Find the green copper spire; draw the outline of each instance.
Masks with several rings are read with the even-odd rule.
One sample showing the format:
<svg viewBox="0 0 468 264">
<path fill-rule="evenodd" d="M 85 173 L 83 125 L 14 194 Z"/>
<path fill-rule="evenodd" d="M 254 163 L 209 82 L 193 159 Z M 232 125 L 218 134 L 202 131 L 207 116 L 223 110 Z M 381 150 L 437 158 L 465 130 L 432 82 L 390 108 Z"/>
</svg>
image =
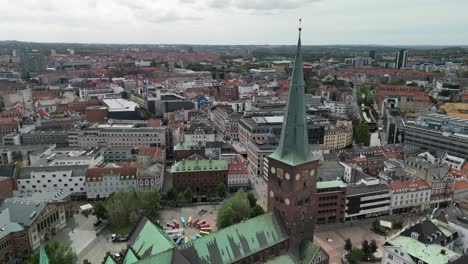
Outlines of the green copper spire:
<svg viewBox="0 0 468 264">
<path fill-rule="evenodd" d="M 42 246 L 40 247 L 39 264 L 49 264 L 49 262 L 48 257 L 44 248 L 44 246 Z"/>
<path fill-rule="evenodd" d="M 286 110 L 284 118 L 280 140 L 277 149 L 269 156 L 272 158 L 283 162 L 293 166 L 311 161 L 316 159 L 311 152 L 308 142 L 308 132 L 306 111 L 304 99 L 304 85 L 303 66 L 301 48 L 301 28 L 299 28 L 299 36 L 295 61 L 290 84 L 288 98 L 286 106 Z"/>
</svg>

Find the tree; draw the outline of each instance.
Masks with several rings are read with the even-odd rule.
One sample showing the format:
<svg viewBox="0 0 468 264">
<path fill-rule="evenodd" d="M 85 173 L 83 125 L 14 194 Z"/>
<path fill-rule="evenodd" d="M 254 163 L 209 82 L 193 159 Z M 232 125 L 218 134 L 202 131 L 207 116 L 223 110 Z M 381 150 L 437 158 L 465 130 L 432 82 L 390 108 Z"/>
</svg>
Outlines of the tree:
<svg viewBox="0 0 468 264">
<path fill-rule="evenodd" d="M 220 183 L 216 188 L 217 195 L 221 198 L 225 198 L 226 196 L 227 191 L 226 190 L 226 185 L 225 187 L 224 183 Z"/>
<path fill-rule="evenodd" d="M 78 262 L 77 261 L 77 255 L 70 246 L 63 243 L 57 241 L 53 241 L 52 243 L 46 244 L 44 248 L 48 258 L 50 264 L 74 263 Z M 29 260 L 29 264 L 39 264 L 40 248 L 33 253 Z"/>
<path fill-rule="evenodd" d="M 251 218 L 261 215 L 262 215 L 266 212 L 264 210 L 260 205 L 256 204 L 251 210 L 250 218 L 251 216 Z"/>
<path fill-rule="evenodd" d="M 148 111 L 144 111 L 143 113 L 142 111 L 141 117 L 143 120 L 147 120 L 153 118 L 154 118 L 154 114 Z"/>
<path fill-rule="evenodd" d="M 375 240 L 371 240 L 370 245 L 370 251 L 371 253 L 375 253 L 376 252 L 378 248 L 377 244 Z"/>
<path fill-rule="evenodd" d="M 175 188 L 173 187 L 172 187 L 167 191 L 166 196 L 169 201 L 175 201 L 177 197 L 177 192 Z"/>
<path fill-rule="evenodd" d="M 167 118 L 164 118 L 162 121 L 162 124 L 165 125 L 163 126 L 168 125 L 169 121 Z"/>
<path fill-rule="evenodd" d="M 184 193 L 181 192 L 177 194 L 177 198 L 176 198 L 179 203 L 184 201 L 185 200 Z"/>
<path fill-rule="evenodd" d="M 220 208 L 218 212 L 217 221 L 217 225 L 219 229 L 238 223 L 243 220 L 250 218 L 251 214 L 251 210 L 249 201 L 245 192 L 241 189 L 232 197 L 226 200 L 222 203 Z"/>
<path fill-rule="evenodd" d="M 360 123 L 356 128 L 356 132 L 355 139 L 357 144 L 360 144 L 364 146 L 368 146 L 370 143 L 370 134 L 368 125 L 365 123 Z"/>
<path fill-rule="evenodd" d="M 253 193 L 251 192 L 250 191 L 247 195 L 248 201 L 249 199 L 250 207 L 253 208 L 256 206 L 257 199 Z"/>
<path fill-rule="evenodd" d="M 120 228 L 127 227 L 131 224 L 134 224 L 144 215 L 156 216 L 159 208 L 160 195 L 156 189 L 152 189 L 138 193 L 135 189 L 130 189 L 128 190 L 124 190 L 112 193 L 107 199 L 104 204 L 106 209 L 109 223 L 113 228 Z"/>
<path fill-rule="evenodd" d="M 98 219 L 107 219 L 108 217 L 107 209 L 106 208 L 104 202 L 101 201 L 95 204 L 97 205 L 94 206 L 93 215 L 95 215 Z"/>
<path fill-rule="evenodd" d="M 350 264 L 357 264 L 361 262 L 361 260 L 364 256 L 364 255 L 361 249 L 357 248 L 353 248 L 346 256 L 347 259 Z"/>
<path fill-rule="evenodd" d="M 184 199 L 188 202 L 191 202 L 193 197 L 192 191 L 191 188 L 187 187 L 183 194 L 184 195 Z"/>
<path fill-rule="evenodd" d="M 370 245 L 368 241 L 366 240 L 365 239 L 362 243 L 362 249 L 363 253 L 367 254 L 366 255 L 370 253 Z"/>
<path fill-rule="evenodd" d="M 352 242 L 350 238 L 346 239 L 345 242 L 344 249 L 348 251 L 349 253 L 352 249 Z"/>
</svg>

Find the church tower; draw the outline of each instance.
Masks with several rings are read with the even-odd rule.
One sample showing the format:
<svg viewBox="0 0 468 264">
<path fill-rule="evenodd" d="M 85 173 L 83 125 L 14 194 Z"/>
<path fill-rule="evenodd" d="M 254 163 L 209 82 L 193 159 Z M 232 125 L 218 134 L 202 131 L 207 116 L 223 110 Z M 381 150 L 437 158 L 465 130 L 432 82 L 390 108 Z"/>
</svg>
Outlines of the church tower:
<svg viewBox="0 0 468 264">
<path fill-rule="evenodd" d="M 299 36 L 295 61 L 290 84 L 280 140 L 277 148 L 268 158 L 268 185 L 267 211 L 276 211 L 281 217 L 290 236 L 291 247 L 295 247 L 304 240 L 313 241 L 314 227 L 314 212 L 316 188 L 316 171 L 318 167 L 318 159 L 312 154 L 308 142 L 308 132 L 306 111 L 304 99 L 304 85 L 303 66 L 301 50 L 301 28 L 299 28 Z"/>
</svg>

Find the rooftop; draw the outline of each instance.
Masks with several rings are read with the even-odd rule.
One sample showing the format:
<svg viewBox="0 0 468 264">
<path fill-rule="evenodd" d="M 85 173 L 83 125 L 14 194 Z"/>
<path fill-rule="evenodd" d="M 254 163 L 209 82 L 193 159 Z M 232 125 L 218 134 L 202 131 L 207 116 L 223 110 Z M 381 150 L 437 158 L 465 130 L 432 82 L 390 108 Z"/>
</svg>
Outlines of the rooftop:
<svg viewBox="0 0 468 264">
<path fill-rule="evenodd" d="M 318 181 L 317 184 L 317 189 L 332 188 L 334 187 L 345 188 L 347 187 L 347 184 L 345 183 L 340 179 L 335 179 L 337 180 L 329 181 Z"/>
<path fill-rule="evenodd" d="M 263 250 L 287 239 L 287 234 L 284 228 L 273 213 L 267 213 L 256 217 L 222 229 L 210 235 L 198 239 L 182 245 L 178 247 L 181 253 L 192 263 L 232 263 L 246 256 Z"/>
<path fill-rule="evenodd" d="M 404 250 L 407 254 L 411 256 L 421 260 L 425 263 L 436 264 L 445 264 L 460 257 L 460 255 L 438 244 L 431 244 L 427 245 L 417 240 L 410 237 L 403 236 L 399 236 L 395 238 L 388 241 L 388 243 L 394 246 L 397 246 Z M 445 254 L 440 253 L 445 250 Z"/>
<path fill-rule="evenodd" d="M 173 165 L 171 169 L 171 173 L 187 172 L 204 171 L 215 171 L 228 170 L 228 164 L 226 160 L 182 160 L 184 161 L 180 161 Z"/>
<path fill-rule="evenodd" d="M 118 99 L 102 99 L 103 103 L 109 107 L 109 112 L 134 111 L 139 107 L 135 102 L 121 98 L 116 98 Z"/>
<path fill-rule="evenodd" d="M 408 192 L 426 190 L 431 189 L 431 188 L 425 180 L 416 180 L 414 181 L 409 181 L 393 182 L 390 184 L 390 188 L 391 188 L 393 192 L 398 192 L 396 193 L 403 192 Z"/>
</svg>

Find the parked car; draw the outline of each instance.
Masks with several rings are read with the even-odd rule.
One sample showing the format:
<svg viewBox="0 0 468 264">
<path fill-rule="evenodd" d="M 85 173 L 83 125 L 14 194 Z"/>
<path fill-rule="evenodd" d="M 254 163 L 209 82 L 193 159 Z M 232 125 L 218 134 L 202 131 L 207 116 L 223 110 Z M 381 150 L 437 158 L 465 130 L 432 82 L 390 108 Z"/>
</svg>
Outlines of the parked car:
<svg viewBox="0 0 468 264">
<path fill-rule="evenodd" d="M 128 234 L 112 234 L 111 237 L 112 241 L 115 242 L 123 242 L 128 240 L 129 238 Z"/>
</svg>

